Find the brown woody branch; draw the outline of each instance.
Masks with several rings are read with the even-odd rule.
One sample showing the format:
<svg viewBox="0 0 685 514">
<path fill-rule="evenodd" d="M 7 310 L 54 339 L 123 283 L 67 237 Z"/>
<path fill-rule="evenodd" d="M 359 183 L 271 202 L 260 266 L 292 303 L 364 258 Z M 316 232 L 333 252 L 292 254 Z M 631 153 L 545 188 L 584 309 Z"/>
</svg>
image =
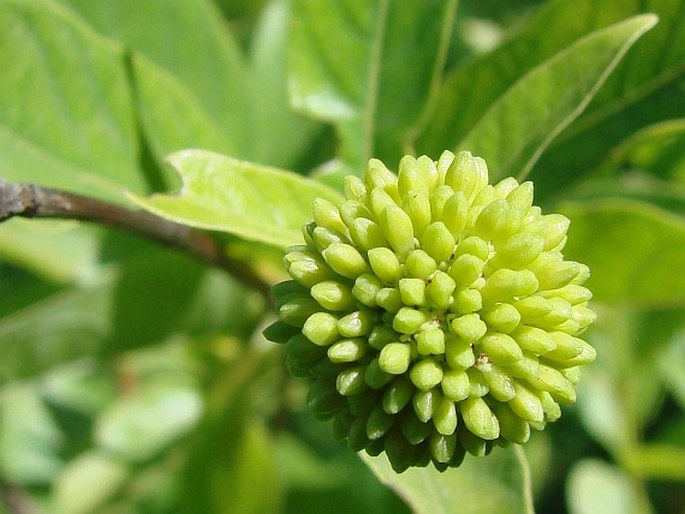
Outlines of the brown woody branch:
<svg viewBox="0 0 685 514">
<path fill-rule="evenodd" d="M 129 209 L 107 202 L 63 191 L 42 187 L 32 184 L 16 184 L 0 179 L 0 222 L 16 216 L 30 218 L 49 218 L 72 219 L 94 223 L 122 230 L 139 235 L 185 252 L 200 260 L 225 270 L 242 283 L 257 290 L 266 298 L 270 298 L 269 285 L 248 266 L 227 256 L 215 239 L 205 232 L 168 220 L 148 212 Z"/>
</svg>

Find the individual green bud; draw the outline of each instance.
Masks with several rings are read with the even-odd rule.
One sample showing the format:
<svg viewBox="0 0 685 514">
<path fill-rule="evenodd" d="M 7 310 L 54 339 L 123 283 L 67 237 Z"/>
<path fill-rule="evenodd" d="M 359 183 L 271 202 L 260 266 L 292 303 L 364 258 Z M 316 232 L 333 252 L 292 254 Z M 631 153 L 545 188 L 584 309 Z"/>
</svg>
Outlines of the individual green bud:
<svg viewBox="0 0 685 514">
<path fill-rule="evenodd" d="M 318 304 L 325 309 L 333 311 L 348 311 L 356 305 L 356 300 L 349 288 L 345 285 L 336 281 L 324 281 L 314 285 L 311 289 L 311 294 Z M 311 308 L 316 310 L 316 307 Z"/>
<path fill-rule="evenodd" d="M 325 358 L 310 366 L 311 374 L 319 378 L 326 378 L 330 379 L 334 381 L 335 377 L 341 371 L 345 369 L 346 365 L 332 362 L 329 359 Z"/>
<path fill-rule="evenodd" d="M 459 290 L 455 293 L 453 302 L 449 310 L 459 315 L 472 313 L 481 309 L 483 304 L 480 290 L 468 288 Z"/>
<path fill-rule="evenodd" d="M 479 315 L 475 313 L 467 314 L 453 319 L 450 325 L 452 332 L 465 341 L 469 342 L 475 342 L 484 336 L 487 330 L 487 325 L 481 320 Z"/>
<path fill-rule="evenodd" d="M 534 271 L 539 283 L 540 290 L 551 290 L 563 287 L 570 283 L 580 272 L 580 267 L 579 263 L 572 261 L 563 261 L 559 262 L 550 262 L 540 267 L 535 268 Z"/>
<path fill-rule="evenodd" d="M 327 248 L 330 244 L 335 243 L 341 243 L 345 242 L 344 238 L 332 231 L 326 228 L 322 227 L 315 227 L 312 232 L 311 236 L 318 250 L 322 251 L 323 249 Z"/>
<path fill-rule="evenodd" d="M 352 223 L 358 218 L 366 218 L 371 219 L 372 217 L 371 211 L 362 202 L 355 200 L 347 200 L 340 205 L 339 209 L 341 218 L 347 227 L 349 228 Z"/>
<path fill-rule="evenodd" d="M 340 441 L 347 438 L 353 422 L 355 418 L 346 408 L 336 413 L 332 420 L 333 435 L 336 440 Z"/>
<path fill-rule="evenodd" d="M 527 350 L 536 354 L 543 354 L 555 349 L 556 345 L 555 341 L 547 331 L 535 327 L 527 326 L 519 326 L 511 335 L 523 350 Z"/>
<path fill-rule="evenodd" d="M 513 302 L 514 307 L 518 310 L 521 315 L 521 323 L 526 324 L 533 323 L 543 318 L 552 311 L 553 305 L 546 299 L 537 295 L 533 295 L 517 300 Z"/>
<path fill-rule="evenodd" d="M 340 334 L 338 328 L 338 318 L 329 313 L 323 312 L 318 312 L 311 315 L 305 323 L 302 329 L 302 333 L 312 342 L 320 346 L 329 346 L 340 338 Z"/>
<path fill-rule="evenodd" d="M 404 197 L 402 207 L 411 220 L 413 228 L 414 237 L 421 237 L 430 223 L 432 218 L 430 200 L 428 194 L 422 191 L 409 191 Z"/>
<path fill-rule="evenodd" d="M 435 309 L 447 309 L 452 304 L 453 298 L 452 294 L 456 288 L 456 282 L 446 273 L 440 270 L 435 272 L 431 278 L 429 278 L 425 291 L 431 306 Z"/>
<path fill-rule="evenodd" d="M 518 187 L 518 182 L 515 178 L 511 177 L 507 177 L 499 182 L 493 186 L 495 193 L 497 199 L 507 198 L 512 191 Z"/>
<path fill-rule="evenodd" d="M 376 297 L 378 293 L 383 286 L 379 278 L 371 274 L 365 274 L 358 276 L 351 291 L 352 296 L 365 305 L 372 308 L 376 306 Z"/>
<path fill-rule="evenodd" d="M 578 325 L 578 330 L 574 333 L 579 333 L 583 331 L 591 324 L 596 320 L 597 314 L 586 306 L 584 305 L 580 305 L 572 307 L 572 318 Z"/>
<path fill-rule="evenodd" d="M 438 463 L 455 465 L 455 459 L 454 456 L 460 446 L 458 440 L 456 433 L 449 435 L 444 435 L 437 432 L 434 432 L 429 441 L 429 451 L 433 460 Z"/>
<path fill-rule="evenodd" d="M 433 424 L 428 422 L 422 422 L 417 416 L 408 414 L 409 415 L 404 416 L 401 425 L 401 429 L 402 433 L 409 443 L 413 445 L 418 445 L 427 439 L 434 431 Z"/>
<path fill-rule="evenodd" d="M 375 325 L 376 322 L 374 314 L 369 310 L 363 309 L 364 310 L 355 311 L 339 319 L 337 324 L 339 333 L 344 337 L 348 337 L 352 338 L 364 336 L 369 334 Z"/>
<path fill-rule="evenodd" d="M 523 354 L 521 349 L 516 342 L 510 335 L 494 332 L 483 337 L 479 344 L 483 351 L 498 365 L 506 366 L 515 362 L 522 358 Z"/>
<path fill-rule="evenodd" d="M 379 225 L 369 219 L 360 217 L 354 220 L 350 225 L 350 235 L 356 246 L 366 251 L 378 247 L 384 247 L 388 244 Z"/>
<path fill-rule="evenodd" d="M 412 222 L 409 216 L 403 210 L 396 206 L 390 205 L 385 208 L 382 212 L 379 220 L 381 228 L 387 240 L 392 248 L 402 260 L 410 251 L 414 249 L 414 235 Z"/>
<path fill-rule="evenodd" d="M 364 258 L 355 247 L 344 243 L 333 243 L 322 251 L 322 256 L 331 269 L 342 276 L 353 279 L 362 274 L 370 271 L 369 267 Z"/>
<path fill-rule="evenodd" d="M 303 334 L 297 334 L 288 340 L 284 347 L 286 355 L 294 358 L 304 364 L 312 364 L 318 361 L 325 356 L 325 350 L 321 347 L 312 343 Z"/>
<path fill-rule="evenodd" d="M 561 214 L 549 214 L 541 217 L 543 234 L 545 242 L 544 246 L 544 250 L 547 251 L 554 249 L 564 240 L 567 231 L 570 225 L 570 220 Z"/>
<path fill-rule="evenodd" d="M 420 355 L 441 355 L 445 353 L 445 334 L 443 330 L 439 328 L 433 328 L 431 329 L 423 330 L 417 334 L 415 337 L 417 344 L 417 350 Z"/>
<path fill-rule="evenodd" d="M 576 367 L 561 368 L 559 370 L 565 378 L 575 385 L 580 381 L 582 375 L 582 371 L 580 366 L 574 366 Z"/>
<path fill-rule="evenodd" d="M 563 299 L 573 306 L 586 303 L 592 298 L 592 294 L 590 290 L 580 285 L 574 284 L 569 284 L 561 288 L 545 291 L 541 291 L 537 294 L 545 298 L 549 298 L 558 297 Z"/>
<path fill-rule="evenodd" d="M 465 196 L 461 191 L 458 191 L 445 202 L 442 210 L 442 214 L 439 219 L 443 222 L 454 238 L 458 238 L 465 229 L 468 217 L 469 204 Z"/>
<path fill-rule="evenodd" d="M 470 200 L 478 194 L 483 187 L 487 185 L 488 179 L 487 167 L 484 161 L 479 158 L 475 158 L 467 151 L 461 151 L 456 154 L 445 175 L 445 183 L 456 191 L 460 191 Z"/>
<path fill-rule="evenodd" d="M 533 325 L 549 330 L 557 329 L 564 331 L 559 326 L 573 318 L 573 307 L 565 300 L 561 298 L 555 297 L 548 300 L 550 311 L 543 317 L 530 323 Z"/>
<path fill-rule="evenodd" d="M 483 315 L 483 319 L 489 327 L 497 331 L 505 334 L 509 334 L 514 331 L 521 321 L 521 315 L 515 307 L 508 303 L 500 303 L 486 311 Z"/>
<path fill-rule="evenodd" d="M 266 339 L 272 342 L 282 344 L 287 342 L 292 337 L 301 331 L 299 328 L 279 320 L 272 324 L 263 331 L 263 334 Z"/>
<path fill-rule="evenodd" d="M 427 253 L 424 250 L 418 249 L 410 252 L 407 257 L 404 266 L 406 276 L 415 278 L 426 279 L 436 271 L 437 265 L 434 259 Z"/>
<path fill-rule="evenodd" d="M 466 372 L 469 378 L 469 397 L 478 398 L 486 396 L 489 392 L 489 387 L 484 375 L 485 374 L 475 367 L 472 367 L 466 370 Z"/>
<path fill-rule="evenodd" d="M 367 353 L 369 348 L 364 339 L 360 338 L 355 338 L 351 339 L 344 339 L 339 341 L 328 347 L 327 354 L 331 362 L 336 363 L 348 363 L 358 361 L 364 357 Z"/>
<path fill-rule="evenodd" d="M 456 242 L 454 238 L 443 222 L 438 221 L 430 224 L 423 233 L 421 240 L 423 249 L 438 263 L 448 261 L 451 257 L 454 251 Z"/>
<path fill-rule="evenodd" d="M 417 390 L 412 399 L 412 404 L 415 412 L 419 420 L 425 423 L 432 419 L 433 414 L 437 408 L 437 406 L 443 396 L 435 389 L 425 391 L 423 390 Z"/>
<path fill-rule="evenodd" d="M 452 336 L 447 338 L 445 346 L 445 355 L 446 361 L 449 367 L 454 370 L 466 369 L 472 366 L 475 362 L 475 356 L 473 350 L 472 344 L 467 340 Z"/>
<path fill-rule="evenodd" d="M 376 357 L 370 361 L 365 372 L 365 382 L 373 389 L 380 389 L 392 380 L 396 376 L 381 370 L 378 357 Z"/>
<path fill-rule="evenodd" d="M 543 356 L 546 361 L 550 361 L 554 363 L 554 367 L 561 368 L 573 367 L 588 364 L 594 361 L 596 357 L 596 351 L 591 345 L 580 339 L 568 335 L 562 332 L 554 332 L 552 335 L 557 344 L 557 348 Z"/>
<path fill-rule="evenodd" d="M 344 179 L 344 193 L 345 197 L 349 200 L 354 200 L 362 203 L 365 199 L 367 192 L 366 186 L 365 186 L 363 181 L 358 177 L 354 175 L 347 175 Z"/>
<path fill-rule="evenodd" d="M 493 440 L 498 438 L 500 434 L 500 430 L 499 421 L 485 401 L 481 398 L 468 398 L 460 403 L 460 409 L 462 417 L 467 428 L 475 435 L 486 440 Z"/>
<path fill-rule="evenodd" d="M 426 296 L 425 292 L 426 284 L 422 279 L 414 278 L 404 278 L 399 281 L 398 286 L 401 298 L 403 304 L 410 306 L 426 306 Z"/>
<path fill-rule="evenodd" d="M 517 444 L 523 444 L 529 440 L 530 436 L 530 427 L 527 421 L 522 419 L 512 411 L 506 403 L 492 402 L 492 409 L 497 417 L 500 427 L 500 435 L 507 440 Z"/>
<path fill-rule="evenodd" d="M 536 423 L 542 423 L 544 420 L 544 413 L 540 400 L 531 390 L 527 388 L 518 381 L 514 381 L 514 387 L 516 396 L 511 400 L 507 404 L 515 414 L 525 421 Z"/>
<path fill-rule="evenodd" d="M 576 393 L 573 385 L 559 370 L 540 363 L 538 373 L 534 376 L 526 380 L 532 386 L 540 390 L 549 392 L 556 402 L 571 403 L 575 402 L 576 398 Z"/>
<path fill-rule="evenodd" d="M 379 367 L 386 372 L 395 375 L 403 374 L 409 367 L 411 360 L 411 347 L 410 343 L 392 342 L 385 345 L 380 352 L 378 359 Z"/>
<path fill-rule="evenodd" d="M 437 405 L 432 419 L 437 432 L 444 435 L 450 435 L 455 432 L 457 425 L 457 413 L 455 403 L 448 398 L 442 397 Z"/>
<path fill-rule="evenodd" d="M 399 335 L 391 328 L 385 325 L 379 325 L 375 325 L 368 337 L 368 342 L 370 346 L 377 350 L 381 350 L 388 343 L 398 340 Z"/>
<path fill-rule="evenodd" d="M 322 198 L 316 198 L 312 205 L 313 216 L 315 222 L 318 227 L 323 227 L 333 232 L 343 235 L 347 233 L 347 228 L 342 220 L 338 208 L 331 202 Z"/>
<path fill-rule="evenodd" d="M 400 291 L 396 288 L 388 288 L 386 287 L 379 290 L 376 296 L 376 302 L 379 307 L 390 313 L 397 313 L 403 306 Z"/>
<path fill-rule="evenodd" d="M 448 269 L 447 273 L 456 283 L 460 287 L 467 287 L 474 283 L 481 275 L 485 266 L 485 262 L 478 257 L 468 254 L 463 254 L 455 259 Z"/>
<path fill-rule="evenodd" d="M 532 181 L 526 181 L 519 185 L 509 192 L 506 196 L 507 201 L 512 208 L 520 212 L 527 213 L 532 206 L 534 194 L 534 187 Z"/>
<path fill-rule="evenodd" d="M 374 273 L 386 284 L 393 284 L 402 277 L 402 273 L 400 263 L 395 253 L 391 249 L 383 247 L 375 248 L 368 251 L 369 262 Z"/>
<path fill-rule="evenodd" d="M 488 452 L 488 448 L 487 441 L 479 437 L 469 430 L 465 423 L 460 423 L 457 428 L 457 436 L 458 440 L 468 453 L 476 457 L 480 457 L 485 456 Z"/>
<path fill-rule="evenodd" d="M 544 244 L 544 240 L 539 236 L 525 232 L 520 232 L 505 240 L 501 245 L 497 245 L 495 256 L 490 260 L 489 265 L 493 268 L 507 268 L 515 270 L 521 269 L 528 265 L 538 258 L 542 252 Z"/>
<path fill-rule="evenodd" d="M 353 451 L 358 452 L 366 448 L 366 447 L 370 442 L 366 434 L 366 424 L 368 416 L 355 418 L 350 427 L 347 440 L 348 441 L 348 445 Z"/>
<path fill-rule="evenodd" d="M 300 251 L 287 253 L 284 259 L 287 271 L 296 281 L 307 288 L 310 288 L 317 283 L 326 280 L 336 279 L 336 275 L 321 258 L 321 257 L 313 252 L 309 251 L 304 252 Z"/>
<path fill-rule="evenodd" d="M 506 368 L 513 377 L 527 379 L 537 374 L 539 367 L 539 359 L 534 353 L 527 351 L 522 351 L 523 355 L 521 359 L 507 365 Z"/>
<path fill-rule="evenodd" d="M 398 191 L 401 197 L 405 196 L 410 191 L 422 191 L 429 194 L 430 188 L 430 184 L 423 175 L 417 163 L 416 158 L 410 155 L 406 155 L 401 158 L 398 166 L 397 179 Z"/>
<path fill-rule="evenodd" d="M 371 440 L 375 440 L 381 438 L 388 432 L 395 422 L 395 416 L 386 413 L 380 406 L 376 406 L 370 413 L 368 418 L 366 427 L 367 437 Z"/>
<path fill-rule="evenodd" d="M 338 393 L 344 396 L 356 395 L 366 390 L 367 389 L 367 385 L 364 379 L 365 366 L 356 366 L 347 368 L 339 373 L 336 379 L 336 389 Z"/>
<path fill-rule="evenodd" d="M 430 390 L 436 386 L 439 385 L 443 377 L 443 370 L 441 365 L 432 358 L 428 357 L 416 362 L 412 367 L 409 375 L 411 380 L 418 389 L 424 391 Z"/>
<path fill-rule="evenodd" d="M 409 445 L 399 430 L 393 429 L 381 440 L 378 441 L 383 443 L 383 448 L 393 469 L 397 473 L 401 473 L 411 466 L 415 466 L 419 462 L 422 451 L 426 451 L 419 447 Z"/>
<path fill-rule="evenodd" d="M 535 392 L 541 402 L 543 409 L 545 420 L 543 423 L 549 422 L 553 422 L 557 420 L 561 417 L 561 409 L 559 405 L 553 397 L 553 395 L 546 391 L 539 390 Z"/>
<path fill-rule="evenodd" d="M 438 186 L 432 193 L 430 196 L 430 201 L 432 218 L 436 220 L 444 220 L 445 215 L 444 212 L 444 207 L 446 203 L 455 193 L 449 186 L 443 184 Z"/>
<path fill-rule="evenodd" d="M 506 402 L 510 400 L 515 396 L 515 392 L 512 378 L 508 373 L 498 366 L 492 365 L 488 371 L 482 371 L 488 386 L 490 395 L 497 400 L 502 402 Z"/>
<path fill-rule="evenodd" d="M 373 158 L 368 161 L 365 177 L 365 184 L 368 190 L 378 188 L 391 191 L 397 188 L 397 176 L 389 170 L 382 161 Z"/>
<path fill-rule="evenodd" d="M 452 370 L 445 371 L 443 377 L 441 384 L 442 390 L 446 398 L 454 402 L 459 402 L 468 397 L 470 390 L 470 386 L 468 374 L 463 370 L 450 369 Z"/>
<path fill-rule="evenodd" d="M 368 206 L 375 220 L 379 220 L 383 211 L 389 206 L 396 207 L 398 206 L 394 198 L 389 195 L 385 190 L 377 188 L 372 190 L 371 190 L 368 196 Z"/>
<path fill-rule="evenodd" d="M 499 301 L 508 301 L 515 297 L 527 296 L 533 294 L 537 290 L 539 285 L 535 274 L 528 270 L 516 271 L 504 268 L 500 268 L 493 273 L 488 277 L 485 285 L 481 290 L 481 294 L 485 302 L 492 303 Z"/>
<path fill-rule="evenodd" d="M 507 226 L 510 220 L 510 214 L 511 208 L 504 198 L 492 202 L 483 209 L 476 220 L 474 230 L 481 237 L 487 240 L 492 240 L 500 238 L 505 235 L 510 233 L 510 227 Z"/>
<path fill-rule="evenodd" d="M 307 402 L 308 408 L 318 416 L 324 419 L 328 419 L 344 407 L 344 402 L 343 397 L 338 394 L 335 388 L 330 386 L 327 382 L 320 383 L 318 381 L 313 384 L 308 393 L 307 398 Z"/>
<path fill-rule="evenodd" d="M 289 374 L 296 378 L 310 378 L 313 376 L 311 370 L 311 365 L 309 365 L 296 358 L 286 355 L 285 364 Z"/>
<path fill-rule="evenodd" d="M 398 378 L 386 387 L 383 396 L 382 404 L 385 411 L 389 414 L 397 414 L 410 402 L 416 389 L 408 379 L 404 378 Z"/>
<path fill-rule="evenodd" d="M 308 294 L 308 288 L 304 287 L 298 282 L 294 280 L 287 280 L 276 284 L 272 286 L 271 290 L 273 297 L 277 299 L 283 297 L 287 295 L 294 294 L 304 295 Z"/>
<path fill-rule="evenodd" d="M 459 257 L 463 255 L 470 255 L 479 259 L 482 261 L 486 261 L 489 257 L 490 253 L 490 249 L 488 243 L 478 236 L 470 236 L 459 243 L 455 252 L 455 256 Z"/>
<path fill-rule="evenodd" d="M 408 307 L 402 307 L 393 318 L 392 326 L 394 330 L 402 334 L 411 335 L 418 331 L 421 326 L 428 320 L 428 316 L 423 310 L 419 310 Z"/>
</svg>

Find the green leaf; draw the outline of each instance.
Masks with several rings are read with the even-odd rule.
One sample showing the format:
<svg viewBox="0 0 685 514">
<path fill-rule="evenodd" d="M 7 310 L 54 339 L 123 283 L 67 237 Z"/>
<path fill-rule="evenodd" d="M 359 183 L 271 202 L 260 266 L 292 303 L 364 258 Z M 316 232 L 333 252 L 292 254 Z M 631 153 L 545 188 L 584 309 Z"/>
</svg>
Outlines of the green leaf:
<svg viewBox="0 0 685 514">
<path fill-rule="evenodd" d="M 620 60 L 641 35 L 655 25 L 657 18 L 652 15 L 641 15 L 593 33 L 578 40 L 572 45 L 541 64 L 526 74 L 492 105 L 483 117 L 458 145 L 458 149 L 466 149 L 485 158 L 491 170 L 492 179 L 497 180 L 509 176 L 525 177 L 543 152 L 560 132 L 570 124 L 585 108 Z"/>
<path fill-rule="evenodd" d="M 628 476 L 620 469 L 598 460 L 586 459 L 577 464 L 569 474 L 567 487 L 568 491 L 567 502 L 571 514 L 592 514 L 600 512 L 604 514 L 622 514 L 643 512 L 640 508 L 640 502 Z"/>
<path fill-rule="evenodd" d="M 55 506 L 61 512 L 67 512 L 75 514 L 84 514 L 100 511 L 121 487 L 125 483 L 130 472 L 129 467 L 119 459 L 102 451 L 92 450 L 82 454 L 70 462 L 66 468 L 56 481 L 53 493 Z"/>
<path fill-rule="evenodd" d="M 3 388 L 0 392 L 0 474 L 7 480 L 17 483 L 43 484 L 50 483 L 57 475 L 63 464 L 58 452 L 63 439 L 57 424 L 33 387 L 25 384 Z"/>
<path fill-rule="evenodd" d="M 685 305 L 685 276 L 682 272 L 682 264 L 685 260 L 685 219 L 646 203 L 625 199 L 606 198 L 601 200 L 565 204 L 559 209 L 571 219 L 569 239 L 564 253 L 567 257 L 587 264 L 593 273 L 587 284 L 598 300 L 614 303 L 642 306 L 668 306 Z"/>
<path fill-rule="evenodd" d="M 530 495 L 529 471 L 521 448 L 515 449 L 511 448 L 506 450 L 496 449 L 490 456 L 479 458 L 467 457 L 462 466 L 440 473 L 431 467 L 421 468 L 411 468 L 401 474 L 394 472 L 384 454 L 378 457 L 371 457 L 364 454 L 360 454 L 363 459 L 381 481 L 391 488 L 410 505 L 416 514 L 489 514 L 495 512 L 503 514 L 532 514 L 533 510 Z"/>
<path fill-rule="evenodd" d="M 119 202 L 125 201 L 124 189 L 140 192 L 147 191 L 146 182 L 136 163 L 138 150 L 130 94 L 121 49 L 100 37 L 62 6 L 52 1 L 1 0 L 0 5 L 0 97 L 0 174 L 7 179 L 56 187 Z"/>
<path fill-rule="evenodd" d="M 313 0 L 297 0 L 294 4 L 289 58 L 291 66 L 290 89 L 293 106 L 319 119 L 335 124 L 341 144 L 338 157 L 353 172 L 361 174 L 369 157 L 376 155 L 393 162 L 401 156 L 402 145 L 412 126 L 420 117 L 445 57 L 445 46 L 449 41 L 456 2 L 407 0 L 402 2 L 346 0 L 332 4 Z"/>
<path fill-rule="evenodd" d="M 685 18 L 681 15 L 685 6 L 684 0 L 665 0 L 647 4 L 647 8 L 659 16 L 660 24 L 637 43 L 616 70 L 582 116 L 562 134 L 541 160 L 531 177 L 536 183 L 536 189 L 542 193 L 557 192 L 573 179 L 596 170 L 613 150 L 632 134 L 656 123 L 685 117 L 685 95 L 682 90 L 685 77 Z M 613 5 L 613 9 L 626 10 L 643 9 L 645 4 L 620 2 L 613 2 L 624 6 Z"/>
<path fill-rule="evenodd" d="M 183 436 L 195 425 L 201 415 L 202 403 L 197 392 L 189 388 L 164 384 L 152 384 L 142 388 L 112 404 L 98 419 L 95 430 L 95 440 L 100 447 L 128 461 L 138 462 L 147 460 L 153 457 Z"/>
<path fill-rule="evenodd" d="M 232 233 L 247 239 L 282 247 L 294 244 L 301 240 L 301 227 L 311 219 L 311 203 L 318 196 L 339 204 L 341 196 L 330 188 L 295 174 L 242 161 L 200 150 L 188 150 L 172 155 L 169 159 L 170 164 L 179 172 L 183 181 L 183 188 L 178 196 L 154 195 L 146 198 L 134 197 L 135 201 L 143 208 L 173 221 L 205 229 Z"/>
</svg>

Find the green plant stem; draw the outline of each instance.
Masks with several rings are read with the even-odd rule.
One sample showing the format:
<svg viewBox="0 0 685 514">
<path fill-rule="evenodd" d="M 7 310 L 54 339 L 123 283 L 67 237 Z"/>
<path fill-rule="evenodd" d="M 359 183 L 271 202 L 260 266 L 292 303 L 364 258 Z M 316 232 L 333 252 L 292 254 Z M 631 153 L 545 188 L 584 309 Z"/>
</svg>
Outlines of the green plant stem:
<svg viewBox="0 0 685 514">
<path fill-rule="evenodd" d="M 520 466 L 523 482 L 525 508 L 526 514 L 535 514 L 532 487 L 532 480 L 530 466 L 522 446 L 518 445 L 514 445 L 514 451 Z"/>
<path fill-rule="evenodd" d="M 259 291 L 265 298 L 270 299 L 270 286 L 247 265 L 226 255 L 217 241 L 208 233 L 177 223 L 170 221 L 148 212 L 130 209 L 104 201 L 67 192 L 38 186 L 33 184 L 15 184 L 0 179 L 0 223 L 16 216 L 30 218 L 49 218 L 72 219 L 94 223 L 130 232 L 184 252 L 202 261 L 222 269 L 244 284 Z"/>
</svg>

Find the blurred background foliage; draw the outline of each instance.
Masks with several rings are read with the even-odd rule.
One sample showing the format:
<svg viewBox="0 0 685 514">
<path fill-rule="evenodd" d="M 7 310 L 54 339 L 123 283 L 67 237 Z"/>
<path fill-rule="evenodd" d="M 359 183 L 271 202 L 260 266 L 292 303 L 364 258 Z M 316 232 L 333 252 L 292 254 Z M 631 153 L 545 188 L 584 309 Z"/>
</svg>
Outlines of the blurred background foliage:
<svg viewBox="0 0 685 514">
<path fill-rule="evenodd" d="M 179 180 L 163 161 L 167 154 L 191 146 L 294 171 L 336 185 L 344 172 L 361 172 L 364 160 L 377 155 L 393 166 L 406 150 L 436 158 L 444 148 L 454 149 L 503 98 L 536 70 L 549 71 L 555 54 L 575 48 L 585 62 L 594 58 L 579 51 L 583 37 L 639 13 L 656 12 L 661 21 L 629 50 L 583 112 L 568 125 L 555 118 L 550 140 L 536 143 L 541 154 L 509 170 L 536 181 L 537 203 L 566 213 L 573 220 L 567 255 L 591 265 L 599 320 L 588 335 L 600 355 L 580 384 L 578 403 L 527 446 L 538 513 L 685 513 L 685 1 L 669 0 L 446 1 L 190 0 L 0 0 L 0 176 L 8 180 L 39 183 L 129 205 L 125 190 L 140 194 L 175 190 Z M 286 376 L 281 350 L 267 343 L 259 333 L 273 318 L 267 301 L 225 273 L 126 234 L 73 222 L 14 219 L 0 227 L 0 513 L 34 513 L 402 513 L 410 508 L 380 482 L 366 465 L 305 411 L 305 385 Z M 527 85 L 518 108 L 499 121 L 502 141 L 515 138 L 527 117 L 544 116 L 549 93 L 562 95 L 552 77 Z M 278 249 L 218 234 L 232 256 L 249 261 L 271 283 L 281 278 Z M 488 475 L 463 495 L 464 504 L 488 495 Z M 482 137 L 476 141 L 477 153 L 498 158 Z"/>
</svg>

